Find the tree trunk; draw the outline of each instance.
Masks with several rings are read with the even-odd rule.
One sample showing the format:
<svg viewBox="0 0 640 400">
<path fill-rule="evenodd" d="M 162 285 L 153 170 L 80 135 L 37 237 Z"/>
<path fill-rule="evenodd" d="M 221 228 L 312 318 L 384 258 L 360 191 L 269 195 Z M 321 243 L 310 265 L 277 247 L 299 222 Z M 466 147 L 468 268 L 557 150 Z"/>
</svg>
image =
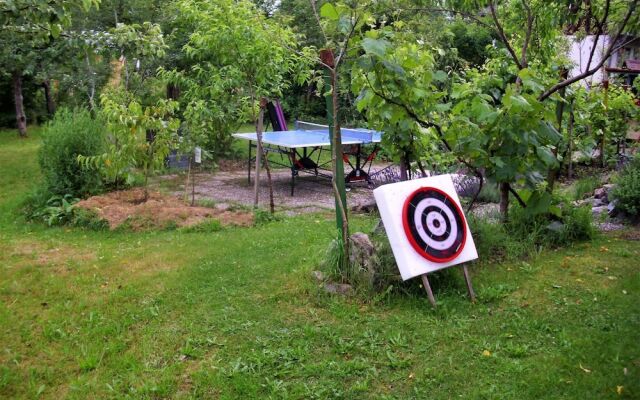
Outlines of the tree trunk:
<svg viewBox="0 0 640 400">
<path fill-rule="evenodd" d="M 561 136 L 562 135 L 563 129 L 563 120 L 565 108 L 565 103 L 564 101 L 566 93 L 566 88 L 562 88 L 559 92 L 559 94 L 562 100 L 558 101 L 556 105 L 556 115 L 557 129 Z M 547 182 L 548 183 L 547 190 L 550 193 L 552 193 L 554 189 L 557 180 L 563 167 L 563 161 L 558 160 L 558 166 L 554 168 L 552 167 L 548 173 Z M 560 77 L 562 79 L 566 79 L 568 76 L 568 71 L 563 69 L 561 72 Z M 558 159 L 558 150 L 557 145 L 552 151 L 553 155 Z"/>
<path fill-rule="evenodd" d="M 167 99 L 176 100 L 178 100 L 180 96 L 180 88 L 176 85 L 169 83 L 171 84 L 167 84 L 166 91 L 166 95 Z"/>
<path fill-rule="evenodd" d="M 331 90 L 333 125 L 334 133 L 333 138 L 332 153 L 333 162 L 332 181 L 336 197 L 342 220 L 342 232 L 345 268 L 348 264 L 350 259 L 349 225 L 346 204 L 346 195 L 344 189 L 344 172 L 339 173 L 339 169 L 343 168 L 341 130 L 340 132 L 339 113 L 338 84 L 338 78 L 337 65 L 331 71 Z M 340 186 L 341 190 L 338 189 L 336 178 L 341 180 Z"/>
<path fill-rule="evenodd" d="M 602 132 L 602 136 L 600 144 L 600 150 L 601 154 L 600 155 L 601 167 L 604 168 L 606 167 L 606 160 L 605 156 L 606 142 L 607 129 L 606 124 Z M 608 78 L 605 74 L 605 80 L 603 81 L 604 93 L 604 104 L 605 118 L 608 118 L 609 101 L 608 100 L 608 93 L 609 83 Z"/>
<path fill-rule="evenodd" d="M 46 101 L 47 111 L 49 115 L 49 116 L 53 116 L 55 114 L 56 110 L 56 105 L 51 91 L 51 87 L 50 80 L 46 79 L 42 84 L 44 91 Z"/>
<path fill-rule="evenodd" d="M 570 110 L 567 136 L 568 134 L 568 177 L 570 180 L 573 176 L 573 130 L 574 120 L 573 101 L 570 105 Z"/>
<path fill-rule="evenodd" d="M 27 137 L 27 123 L 26 116 L 24 111 L 23 96 L 22 80 L 22 76 L 20 72 L 14 72 L 12 76 L 13 90 L 14 99 L 16 114 L 16 122 L 20 137 Z"/>
<path fill-rule="evenodd" d="M 401 181 L 405 181 L 409 180 L 408 172 L 407 172 L 409 168 L 408 157 L 406 157 L 406 153 L 405 153 L 401 156 L 400 163 L 400 179 Z"/>
<path fill-rule="evenodd" d="M 509 195 L 509 184 L 505 182 L 500 183 L 500 209 L 501 219 L 503 223 L 509 222 L 508 221 Z"/>
<path fill-rule="evenodd" d="M 271 214 L 273 214 L 275 210 L 272 179 L 269 161 L 262 142 L 262 136 L 264 129 L 264 114 L 268 101 L 266 98 L 261 98 L 259 104 L 260 109 L 255 123 L 257 138 L 256 169 L 256 175 L 254 187 L 254 207 L 257 208 L 259 203 L 259 172 L 261 163 L 264 163 L 267 175 L 267 180 L 269 192 L 269 205 Z"/>
</svg>

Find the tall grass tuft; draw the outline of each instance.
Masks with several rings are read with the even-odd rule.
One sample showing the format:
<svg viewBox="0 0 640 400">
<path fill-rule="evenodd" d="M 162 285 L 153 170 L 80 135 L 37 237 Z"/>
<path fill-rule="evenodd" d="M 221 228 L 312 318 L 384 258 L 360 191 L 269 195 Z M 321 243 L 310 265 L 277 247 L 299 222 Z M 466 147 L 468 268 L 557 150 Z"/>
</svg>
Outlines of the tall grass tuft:
<svg viewBox="0 0 640 400">
<path fill-rule="evenodd" d="M 581 200 L 592 195 L 596 189 L 602 185 L 601 179 L 597 177 L 585 177 L 575 182 L 573 186 L 573 200 Z"/>
</svg>

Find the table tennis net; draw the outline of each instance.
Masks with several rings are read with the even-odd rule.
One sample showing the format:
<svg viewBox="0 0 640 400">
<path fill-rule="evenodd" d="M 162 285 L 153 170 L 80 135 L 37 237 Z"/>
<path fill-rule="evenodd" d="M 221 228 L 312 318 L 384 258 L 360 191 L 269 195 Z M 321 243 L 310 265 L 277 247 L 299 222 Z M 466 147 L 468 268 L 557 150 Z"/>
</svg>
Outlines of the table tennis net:
<svg viewBox="0 0 640 400">
<path fill-rule="evenodd" d="M 373 139 L 374 131 L 366 129 L 354 128 L 347 128 L 341 127 L 341 132 L 343 139 L 348 138 L 361 140 L 364 142 L 371 142 Z M 327 133 L 329 132 L 329 127 L 326 125 L 302 121 L 295 121 L 295 130 L 314 131 L 321 131 Z"/>
</svg>

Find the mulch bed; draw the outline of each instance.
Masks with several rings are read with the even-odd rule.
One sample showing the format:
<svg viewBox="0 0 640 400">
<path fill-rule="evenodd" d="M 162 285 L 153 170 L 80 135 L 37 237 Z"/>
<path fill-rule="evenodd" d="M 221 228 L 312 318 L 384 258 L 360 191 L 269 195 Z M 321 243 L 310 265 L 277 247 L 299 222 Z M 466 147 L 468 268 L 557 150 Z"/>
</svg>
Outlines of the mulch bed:
<svg viewBox="0 0 640 400">
<path fill-rule="evenodd" d="M 145 202 L 144 190 L 140 188 L 135 188 L 130 190 L 118 191 L 92 197 L 78 202 L 76 206 L 96 213 L 98 217 L 107 221 L 110 228 L 114 229 L 126 223 L 134 230 L 140 230 L 166 227 L 174 224 L 178 227 L 185 227 L 197 225 L 209 219 L 218 220 L 222 225 L 249 226 L 253 225 L 254 219 L 253 213 L 246 211 L 229 210 L 228 206 L 212 207 L 189 206 L 183 201 L 176 197 L 162 194 L 154 191 L 149 191 Z"/>
</svg>

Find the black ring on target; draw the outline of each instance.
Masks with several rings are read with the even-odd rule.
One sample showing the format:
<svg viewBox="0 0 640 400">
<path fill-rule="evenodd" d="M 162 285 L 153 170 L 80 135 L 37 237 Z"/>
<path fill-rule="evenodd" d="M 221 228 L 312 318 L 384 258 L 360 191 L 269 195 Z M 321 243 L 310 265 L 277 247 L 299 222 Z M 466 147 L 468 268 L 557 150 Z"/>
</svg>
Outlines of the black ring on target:
<svg viewBox="0 0 640 400">
<path fill-rule="evenodd" d="M 449 262 L 459 256 L 464 248 L 467 234 L 464 215 L 456 202 L 446 193 L 439 189 L 431 187 L 422 187 L 410 194 L 405 201 L 402 217 L 405 233 L 412 247 L 423 257 L 432 262 L 441 263 Z M 420 227 L 416 223 L 416 212 L 417 208 L 423 208 L 419 217 Z M 432 227 L 427 223 L 429 214 L 433 219 Z M 444 229 L 441 228 L 444 223 Z"/>
</svg>

